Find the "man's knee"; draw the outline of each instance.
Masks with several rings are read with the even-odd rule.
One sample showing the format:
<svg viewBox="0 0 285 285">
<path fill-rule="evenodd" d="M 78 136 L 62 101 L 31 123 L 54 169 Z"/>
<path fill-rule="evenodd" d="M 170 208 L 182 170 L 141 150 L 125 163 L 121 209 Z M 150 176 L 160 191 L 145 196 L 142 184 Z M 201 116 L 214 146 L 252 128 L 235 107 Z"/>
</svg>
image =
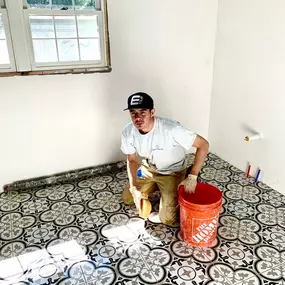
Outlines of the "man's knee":
<svg viewBox="0 0 285 285">
<path fill-rule="evenodd" d="M 164 208 L 162 207 L 159 212 L 160 221 L 164 224 L 171 226 L 177 226 L 179 221 L 179 210 L 177 206 L 168 207 L 170 206 Z"/>
</svg>

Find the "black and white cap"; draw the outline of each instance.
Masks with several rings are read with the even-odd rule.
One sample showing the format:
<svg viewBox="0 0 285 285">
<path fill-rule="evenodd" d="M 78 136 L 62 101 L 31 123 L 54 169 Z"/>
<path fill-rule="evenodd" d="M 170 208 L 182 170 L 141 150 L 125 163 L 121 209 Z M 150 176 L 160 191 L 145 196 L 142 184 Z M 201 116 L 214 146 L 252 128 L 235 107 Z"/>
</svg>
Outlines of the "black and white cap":
<svg viewBox="0 0 285 285">
<path fill-rule="evenodd" d="M 153 100 L 147 93 L 141 92 L 137 92 L 137 93 L 130 95 L 128 99 L 128 107 L 125 109 L 123 110 L 136 109 L 152 109 L 154 108 L 154 104 Z"/>
</svg>

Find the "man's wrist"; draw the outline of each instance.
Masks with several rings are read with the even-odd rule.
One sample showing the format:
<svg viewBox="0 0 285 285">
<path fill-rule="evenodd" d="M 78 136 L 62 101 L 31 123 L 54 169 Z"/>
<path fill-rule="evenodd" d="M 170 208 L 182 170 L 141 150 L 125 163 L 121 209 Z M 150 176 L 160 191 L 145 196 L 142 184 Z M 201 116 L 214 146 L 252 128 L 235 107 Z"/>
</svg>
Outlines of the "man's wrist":
<svg viewBox="0 0 285 285">
<path fill-rule="evenodd" d="M 199 169 L 192 168 L 190 172 L 190 174 L 197 176 L 198 176 L 198 175 L 200 171 Z"/>
</svg>

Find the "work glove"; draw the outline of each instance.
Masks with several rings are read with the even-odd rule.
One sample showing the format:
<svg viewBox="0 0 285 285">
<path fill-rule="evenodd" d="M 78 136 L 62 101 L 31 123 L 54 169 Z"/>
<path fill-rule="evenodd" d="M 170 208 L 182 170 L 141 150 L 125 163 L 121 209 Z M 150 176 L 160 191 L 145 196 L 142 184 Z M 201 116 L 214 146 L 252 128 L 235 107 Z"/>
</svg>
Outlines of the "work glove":
<svg viewBox="0 0 285 285">
<path fill-rule="evenodd" d="M 150 201 L 148 199 L 148 195 L 143 193 L 138 190 L 137 190 L 136 186 L 134 186 L 129 189 L 133 197 L 134 202 L 139 213 L 139 216 L 145 219 L 148 218 L 152 208 Z"/>
<path fill-rule="evenodd" d="M 197 185 L 197 176 L 192 174 L 189 174 L 188 177 L 179 184 L 179 187 L 183 185 L 184 187 L 185 192 L 190 193 L 194 193 Z"/>
</svg>

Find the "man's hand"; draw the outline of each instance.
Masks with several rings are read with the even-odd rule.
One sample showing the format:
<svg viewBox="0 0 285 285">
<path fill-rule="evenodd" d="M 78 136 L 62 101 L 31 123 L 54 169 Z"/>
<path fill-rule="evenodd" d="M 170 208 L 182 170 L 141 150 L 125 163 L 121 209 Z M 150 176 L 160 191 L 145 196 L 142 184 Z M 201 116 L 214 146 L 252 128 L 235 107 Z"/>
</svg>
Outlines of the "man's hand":
<svg viewBox="0 0 285 285">
<path fill-rule="evenodd" d="M 184 187 L 185 192 L 190 193 L 194 193 L 197 185 L 197 176 L 192 174 L 189 174 L 188 177 L 179 184 L 179 187 L 183 185 Z"/>
<path fill-rule="evenodd" d="M 148 199 L 148 195 L 141 192 L 135 187 L 137 186 L 131 186 L 129 190 L 133 196 L 134 202 L 139 213 L 139 216 L 145 219 L 149 217 L 152 207 L 152 206 L 149 200 Z"/>
<path fill-rule="evenodd" d="M 132 194 L 133 191 L 137 191 L 137 190 L 136 186 L 133 186 L 129 188 L 129 189 Z"/>
<path fill-rule="evenodd" d="M 194 163 L 188 176 L 179 186 L 182 185 L 184 186 L 185 192 L 190 193 L 194 193 L 197 185 L 197 178 L 200 171 L 208 153 L 209 145 L 208 141 L 206 140 L 202 137 L 198 135 L 194 141 L 193 146 L 194 147 L 198 148 L 197 149 L 195 156 L 195 158 Z"/>
</svg>

